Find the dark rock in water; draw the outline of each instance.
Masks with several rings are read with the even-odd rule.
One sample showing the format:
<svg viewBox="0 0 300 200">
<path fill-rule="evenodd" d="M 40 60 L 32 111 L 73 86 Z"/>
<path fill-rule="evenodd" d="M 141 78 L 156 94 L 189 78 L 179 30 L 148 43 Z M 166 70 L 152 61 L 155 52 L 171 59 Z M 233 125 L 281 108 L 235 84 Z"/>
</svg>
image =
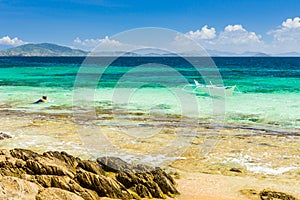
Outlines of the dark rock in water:
<svg viewBox="0 0 300 200">
<path fill-rule="evenodd" d="M 12 136 L 8 134 L 1 132 L 0 133 L 0 140 L 12 138 Z"/>
<path fill-rule="evenodd" d="M 122 171 L 127 170 L 131 170 L 132 168 L 132 166 L 121 159 L 116 157 L 99 157 L 101 158 L 97 158 L 97 162 L 102 166 L 104 170 L 114 172 Z"/>
<path fill-rule="evenodd" d="M 234 172 L 241 173 L 243 172 L 239 169 L 237 168 L 232 168 L 228 171 Z"/>
<path fill-rule="evenodd" d="M 105 197 L 123 199 L 158 198 L 166 198 L 167 195 L 172 197 L 180 193 L 175 189 L 176 184 L 173 178 L 160 168 L 155 168 L 140 164 L 138 165 L 131 165 L 118 158 L 112 157 L 105 157 L 97 159 L 97 161 L 84 160 L 71 156 L 65 152 L 51 151 L 41 154 L 25 149 L 15 149 L 11 150 L 0 150 L 0 186 L 0 199 L 9 199 L 8 194 L 15 194 L 19 193 L 26 196 L 22 199 L 37 199 L 41 200 L 45 199 L 74 199 L 97 200 L 101 197 Z M 32 185 L 32 190 L 21 191 L 24 189 L 22 185 Z"/>
<path fill-rule="evenodd" d="M 139 172 L 144 172 L 144 173 L 148 172 L 152 172 L 156 169 L 153 167 L 142 164 L 138 164 L 133 167 L 134 169 L 134 171 Z"/>
<path fill-rule="evenodd" d="M 261 199 L 262 200 L 296 200 L 296 198 L 290 195 L 286 194 L 282 192 L 279 192 L 267 190 L 262 190 L 264 191 L 261 191 L 259 195 Z"/>
</svg>

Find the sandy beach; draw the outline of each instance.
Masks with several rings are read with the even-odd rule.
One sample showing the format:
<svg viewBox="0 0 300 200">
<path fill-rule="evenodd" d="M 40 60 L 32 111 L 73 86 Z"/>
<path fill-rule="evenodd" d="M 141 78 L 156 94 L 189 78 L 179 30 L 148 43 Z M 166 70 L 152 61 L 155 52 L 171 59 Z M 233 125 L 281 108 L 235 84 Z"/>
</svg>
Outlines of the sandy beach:
<svg viewBox="0 0 300 200">
<path fill-rule="evenodd" d="M 80 124 L 67 114 L 54 114 L 28 113 L 4 111 L 1 115 L 2 122 L 1 131 L 10 134 L 13 138 L 1 140 L 1 149 L 25 148 L 39 152 L 50 151 L 48 150 L 64 151 L 84 159 L 94 159 L 100 156 L 100 152 L 109 153 L 111 144 L 128 153 L 123 158 L 133 152 L 139 152 L 135 155 L 153 155 L 153 163 L 161 166 L 174 177 L 178 185 L 177 187 L 181 194 L 174 199 L 195 199 L 259 199 L 259 193 L 266 189 L 273 191 L 286 193 L 299 199 L 300 194 L 298 189 L 300 185 L 299 178 L 300 169 L 299 148 L 299 133 L 296 129 L 291 131 L 288 135 L 282 130 L 271 127 L 267 130 L 242 126 L 237 127 L 231 126 L 224 127 L 201 124 L 197 127 L 198 134 L 190 140 L 191 136 L 186 134 L 181 137 L 175 136 L 174 132 L 186 130 L 177 124 L 183 122 L 175 117 L 159 121 L 168 121 L 168 125 L 164 124 L 165 130 L 156 135 L 132 140 L 132 136 L 125 134 L 118 128 L 108 125 L 101 125 L 101 134 L 106 135 L 94 143 L 97 125 L 92 125 Z M 189 143 L 180 155 L 175 153 L 170 159 L 158 160 L 156 149 L 174 139 L 181 144 Z M 156 123 L 141 114 L 135 120 L 141 123 Z M 101 113 L 102 124 L 108 124 L 112 119 Z M 89 150 L 85 143 L 96 149 L 93 153 Z M 104 152 L 104 141 L 111 141 Z M 165 150 L 166 156 L 170 156 L 170 152 Z M 210 150 L 204 150 L 207 146 Z M 208 145 L 210 141 L 213 145 Z M 175 147 L 172 151 L 176 151 Z"/>
</svg>

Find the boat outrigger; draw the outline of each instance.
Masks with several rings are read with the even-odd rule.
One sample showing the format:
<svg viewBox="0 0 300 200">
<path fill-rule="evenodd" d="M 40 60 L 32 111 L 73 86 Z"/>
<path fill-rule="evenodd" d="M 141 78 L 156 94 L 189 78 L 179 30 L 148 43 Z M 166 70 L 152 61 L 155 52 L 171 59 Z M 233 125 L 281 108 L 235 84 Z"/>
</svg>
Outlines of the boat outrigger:
<svg viewBox="0 0 300 200">
<path fill-rule="evenodd" d="M 197 80 L 193 80 L 195 84 L 189 84 L 184 86 L 183 89 L 184 91 L 198 94 L 205 93 L 210 95 L 211 96 L 215 96 L 222 97 L 231 96 L 233 93 L 236 87 L 236 85 L 232 86 L 219 86 L 212 84 L 211 80 L 209 85 L 200 84 Z"/>
</svg>

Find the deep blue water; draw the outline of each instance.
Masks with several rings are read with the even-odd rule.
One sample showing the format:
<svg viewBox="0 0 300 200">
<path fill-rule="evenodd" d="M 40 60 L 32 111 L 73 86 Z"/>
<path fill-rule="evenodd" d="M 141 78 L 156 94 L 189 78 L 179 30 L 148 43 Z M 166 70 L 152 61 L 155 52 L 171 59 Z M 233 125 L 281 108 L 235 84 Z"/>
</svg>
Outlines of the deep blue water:
<svg viewBox="0 0 300 200">
<path fill-rule="evenodd" d="M 237 85 L 239 89 L 245 92 L 259 92 L 263 93 L 284 92 L 300 92 L 300 58 L 294 57 L 216 57 L 212 58 L 218 69 L 221 75 L 225 85 Z M 69 88 L 73 87 L 75 78 L 81 65 L 84 61 L 85 57 L 0 57 L 0 86 L 17 86 L 50 87 L 58 87 Z M 175 85 L 180 83 L 174 74 L 161 70 L 160 64 L 171 68 L 183 75 L 188 82 L 192 83 L 194 78 L 204 83 L 203 77 L 189 62 L 182 58 L 176 57 L 123 57 L 115 60 L 105 71 L 100 81 L 102 87 L 114 87 L 115 83 L 125 74 L 136 67 L 145 64 L 149 64 L 144 69 L 151 68 L 150 72 L 146 70 L 139 70 L 131 72 L 131 76 L 136 76 L 138 81 L 142 77 L 149 79 L 159 75 L 165 77 L 165 81 L 170 81 Z M 100 66 L 106 63 L 109 58 L 97 58 L 90 59 L 87 65 L 96 66 Z M 201 64 L 202 60 L 208 58 L 189 58 L 197 61 Z M 206 69 L 205 61 L 203 61 L 203 71 L 207 72 L 211 69 Z"/>
</svg>

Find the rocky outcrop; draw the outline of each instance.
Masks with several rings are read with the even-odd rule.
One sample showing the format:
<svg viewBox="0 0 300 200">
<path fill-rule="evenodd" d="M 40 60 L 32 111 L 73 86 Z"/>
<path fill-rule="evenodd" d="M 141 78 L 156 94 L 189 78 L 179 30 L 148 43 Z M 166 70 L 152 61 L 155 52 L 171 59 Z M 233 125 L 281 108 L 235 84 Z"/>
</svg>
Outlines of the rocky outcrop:
<svg viewBox="0 0 300 200">
<path fill-rule="evenodd" d="M 69 192 L 68 191 L 57 188 L 46 188 L 46 189 L 42 191 L 36 196 L 36 200 L 56 200 L 60 199 L 67 200 L 84 200 L 83 198 L 73 193 Z"/>
<path fill-rule="evenodd" d="M 38 184 L 33 183 L 16 177 L 6 176 L 0 178 L 0 199 L 11 200 L 22 199 L 31 200 L 35 200 L 35 198 L 41 188 Z"/>
<path fill-rule="evenodd" d="M 130 165 L 118 158 L 110 157 L 103 157 L 96 159 L 104 169 L 117 173 L 116 179 L 126 187 L 133 191 L 141 197 L 144 198 L 166 198 L 166 194 L 167 195 L 172 197 L 179 194 L 179 193 L 175 187 L 176 184 L 173 178 L 161 169 L 159 168 L 155 168 L 140 164 L 138 165 Z"/>
<path fill-rule="evenodd" d="M 98 158 L 97 161 L 82 160 L 64 152 L 51 151 L 40 154 L 29 150 L 21 149 L 14 149 L 12 150 L 0 150 L 0 199 L 14 199 L 12 195 L 22 195 L 25 197 L 19 199 L 35 199 L 39 200 L 48 199 L 75 199 L 96 200 L 102 197 L 121 199 L 160 198 L 172 197 L 179 194 L 176 188 L 176 184 L 173 178 L 160 168 L 155 168 L 144 165 L 131 165 L 127 163 L 119 158 L 111 157 L 106 157 Z"/>
</svg>

